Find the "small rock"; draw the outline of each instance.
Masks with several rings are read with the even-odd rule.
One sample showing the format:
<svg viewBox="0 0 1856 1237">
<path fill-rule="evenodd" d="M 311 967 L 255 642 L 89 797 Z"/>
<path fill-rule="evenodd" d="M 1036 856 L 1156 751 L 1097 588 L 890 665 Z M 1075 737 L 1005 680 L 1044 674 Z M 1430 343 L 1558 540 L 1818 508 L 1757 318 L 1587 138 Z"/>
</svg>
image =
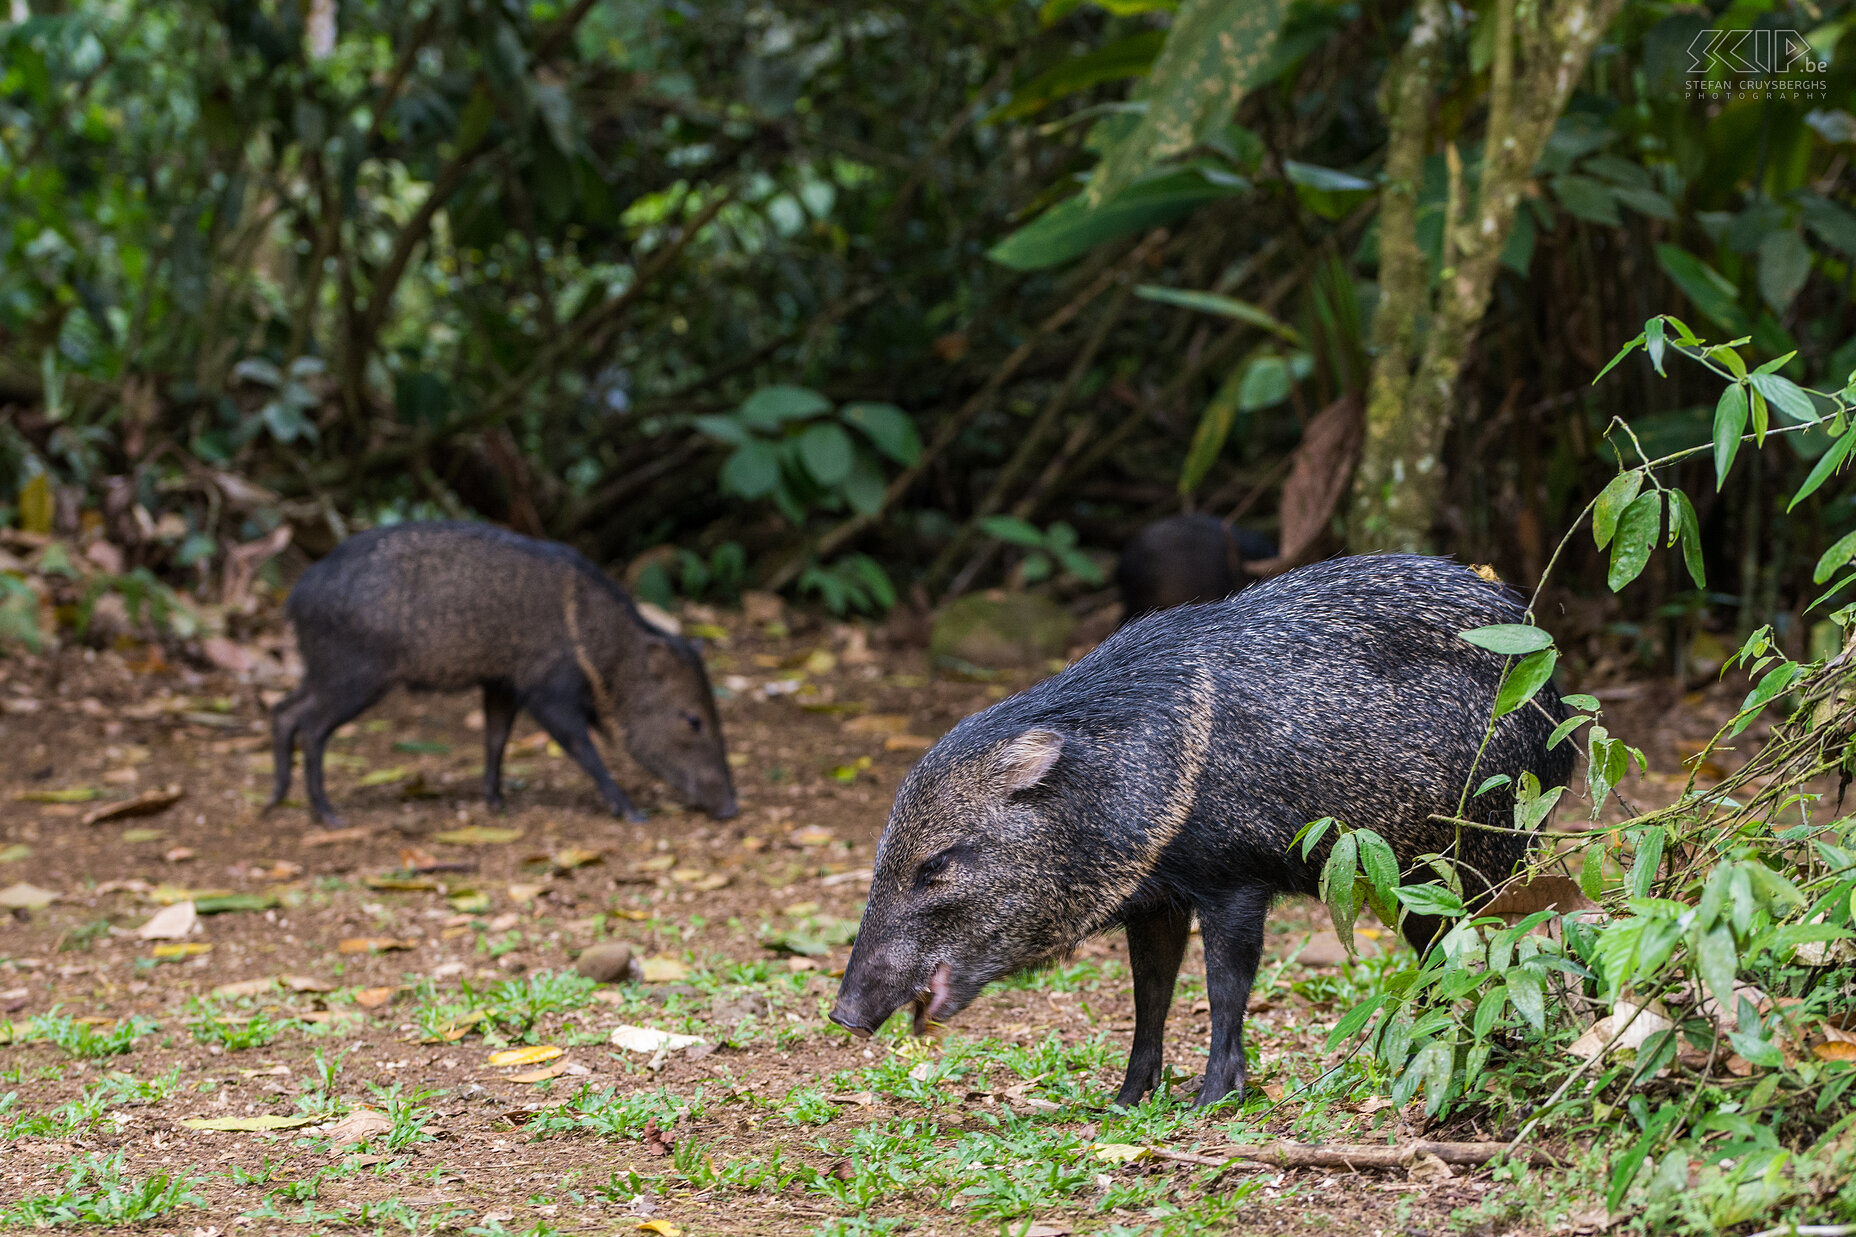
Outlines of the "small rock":
<svg viewBox="0 0 1856 1237">
<path fill-rule="evenodd" d="M 581 953 L 575 963 L 576 973 L 600 983 L 618 982 L 628 977 L 631 968 L 633 952 L 629 944 L 622 942 L 604 942 L 590 947 Z"/>
<path fill-rule="evenodd" d="M 648 1000 L 661 1005 L 666 1003 L 671 996 L 688 997 L 700 995 L 700 990 L 691 985 L 683 983 L 668 983 L 654 986 L 645 993 Z"/>
<path fill-rule="evenodd" d="M 731 1028 L 747 1017 L 765 1018 L 770 1012 L 771 1006 L 767 996 L 759 993 L 750 993 L 732 998 L 715 997 L 710 1001 L 709 1020 L 720 1027 Z"/>
</svg>

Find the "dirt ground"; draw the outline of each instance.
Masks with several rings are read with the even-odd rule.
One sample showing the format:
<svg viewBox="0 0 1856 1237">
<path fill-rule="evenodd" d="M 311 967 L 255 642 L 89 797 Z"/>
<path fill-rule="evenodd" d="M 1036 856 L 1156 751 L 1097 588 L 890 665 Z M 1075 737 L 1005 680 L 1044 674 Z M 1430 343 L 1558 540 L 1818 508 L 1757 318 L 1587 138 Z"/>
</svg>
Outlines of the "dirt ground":
<svg viewBox="0 0 1856 1237">
<path fill-rule="evenodd" d="M 1108 1111 L 1133 1018 L 1120 939 L 1093 941 L 1071 966 L 987 993 L 933 1046 L 896 1033 L 861 1043 L 824 1020 L 893 791 L 928 741 L 1024 682 L 935 679 L 920 652 L 871 651 L 860 629 L 814 623 L 794 634 L 699 610 L 682 618 L 707 636 L 744 810 L 728 823 L 685 810 L 621 756 L 614 771 L 650 818 L 635 826 L 601 814 L 588 780 L 524 719 L 509 760 L 509 812 L 492 816 L 479 798 L 481 717 L 470 697 L 394 695 L 332 744 L 331 793 L 347 828 L 318 830 L 299 803 L 260 815 L 270 773 L 263 706 L 289 683 L 287 645 L 273 633 L 233 670 L 173 664 L 142 646 L 0 662 L 0 885 L 57 895 L 0 919 L 0 1028 L 0 1200 L 15 1224 L 33 1222 L 18 1200 L 84 1200 L 73 1166 L 99 1154 L 129 1193 L 168 1173 L 193 1195 L 175 1206 L 89 1212 L 93 1222 L 196 1235 L 260 1232 L 1059 1233 L 1219 1231 L 1404 1235 L 1582 1232 L 1578 1199 L 1521 1190 L 1481 1169 L 1446 1176 L 1229 1168 L 1099 1151 L 1156 1138 L 1187 1154 L 1308 1131 L 1297 1088 L 1322 1072 L 1325 1034 L 1346 1007 L 1349 971 L 1321 949 L 1292 962 L 1319 923 L 1309 905 L 1279 907 L 1250 1028 L 1257 1071 L 1244 1109 L 1199 1119 L 1176 1102 L 1139 1130 Z M 1719 712 L 1635 691 L 1618 703 L 1656 721 L 1652 762 L 1664 773 Z M 1195 942 L 1168 1034 L 1169 1063 L 1186 1088 L 1209 1037 Z M 1339 1095 L 1322 1101 L 1331 1136 L 1369 1142 L 1419 1130 L 1412 1117 Z M 565 978 L 580 951 L 603 940 L 629 943 L 645 975 L 594 989 Z M 699 1036 L 696 1045 L 637 1052 L 610 1042 L 620 1024 Z M 138 930 L 166 906 L 190 901 L 203 914 L 181 939 L 145 939 Z M 157 813 L 85 822 L 99 808 L 174 786 L 182 797 Z M 257 1131 L 196 1129 L 188 1121 L 268 1116 L 297 1124 Z M 1033 1182 L 1051 1146 L 1081 1178 Z M 966 1192 L 933 1175 L 952 1162 L 991 1187 Z M 493 1051 L 534 1046 L 539 1062 L 496 1068 Z"/>
</svg>

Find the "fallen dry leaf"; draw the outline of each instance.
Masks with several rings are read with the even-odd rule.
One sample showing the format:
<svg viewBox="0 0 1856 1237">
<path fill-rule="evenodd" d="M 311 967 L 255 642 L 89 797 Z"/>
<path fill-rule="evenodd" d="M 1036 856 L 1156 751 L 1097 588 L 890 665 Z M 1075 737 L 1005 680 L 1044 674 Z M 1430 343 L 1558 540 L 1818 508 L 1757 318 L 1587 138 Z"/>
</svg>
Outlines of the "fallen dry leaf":
<svg viewBox="0 0 1856 1237">
<path fill-rule="evenodd" d="M 13 909 L 40 909 L 57 900 L 61 895 L 54 891 L 44 889 L 25 882 L 19 882 L 0 890 L 0 908 Z"/>
<path fill-rule="evenodd" d="M 661 1237 L 681 1237 L 682 1230 L 676 1225 L 667 1220 L 659 1219 L 653 1219 L 641 1222 L 635 1226 L 637 1231 L 653 1233 L 657 1234 Z"/>
<path fill-rule="evenodd" d="M 1838 1041 L 1833 1040 L 1813 1047 L 1812 1051 L 1814 1056 L 1821 1060 L 1835 1062 L 1847 1062 L 1856 1061 L 1856 1042 Z"/>
<path fill-rule="evenodd" d="M 534 1045 L 523 1047 L 506 1049 L 495 1052 L 488 1059 L 488 1065 L 499 1068 L 515 1066 L 533 1065 L 556 1059 L 564 1054 L 564 1049 L 554 1045 Z"/>
<path fill-rule="evenodd" d="M 678 860 L 674 853 L 668 853 L 637 862 L 632 865 L 633 870 L 643 872 L 652 872 L 665 871 L 673 867 Z"/>
<path fill-rule="evenodd" d="M 501 845 L 517 841 L 523 834 L 522 829 L 477 825 L 471 825 L 430 835 L 431 840 L 452 845 Z"/>
<path fill-rule="evenodd" d="M 937 740 L 931 737 L 910 733 L 888 735 L 884 741 L 884 749 L 889 752 L 910 751 L 923 751 L 933 747 Z"/>
<path fill-rule="evenodd" d="M 317 847 L 365 840 L 374 834 L 376 830 L 371 826 L 352 826 L 343 828 L 306 834 L 301 837 L 301 844 L 307 847 Z"/>
<path fill-rule="evenodd" d="M 1674 1023 L 1653 1008 L 1637 1006 L 1620 999 L 1614 1006 L 1613 1014 L 1598 1020 L 1566 1048 L 1569 1053 L 1588 1059 L 1596 1056 L 1610 1045 L 1611 1050 L 1640 1048 L 1652 1035 L 1672 1029 Z M 1611 1043 L 1615 1033 L 1617 1037 L 1616 1043 Z"/>
<path fill-rule="evenodd" d="M 541 1069 L 506 1076 L 508 1081 L 529 1084 L 544 1082 L 568 1073 L 572 1068 L 569 1063 L 563 1060 Z"/>
<path fill-rule="evenodd" d="M 178 1124 L 187 1128 L 202 1131 L 244 1132 L 258 1132 L 291 1129 L 313 1124 L 322 1119 L 316 1116 L 268 1114 L 260 1116 L 247 1117 L 195 1118 L 179 1120 Z"/>
<path fill-rule="evenodd" d="M 1479 910 L 1477 914 L 1501 916 L 1513 923 L 1540 910 L 1557 910 L 1563 913 L 1596 908 L 1596 904 L 1586 897 L 1575 880 L 1560 874 L 1541 874 L 1521 885 L 1509 887 Z"/>
<path fill-rule="evenodd" d="M 888 735 L 905 732 L 908 728 L 909 720 L 908 716 L 903 714 L 888 714 L 876 713 L 850 718 L 843 725 L 843 729 L 847 734 Z"/>
<path fill-rule="evenodd" d="M 255 996 L 270 992 L 277 986 L 277 978 L 268 976 L 220 985 L 212 990 L 214 997 L 235 998 Z"/>
<path fill-rule="evenodd" d="M 357 990 L 354 994 L 355 1003 L 364 1008 L 377 1008 L 390 1002 L 401 989 L 397 986 L 385 986 Z"/>
<path fill-rule="evenodd" d="M 324 1132 L 335 1146 L 353 1145 L 390 1132 L 394 1125 L 384 1113 L 360 1107 L 338 1121 L 324 1127 Z"/>
<path fill-rule="evenodd" d="M 198 919 L 196 908 L 191 899 L 173 903 L 157 913 L 137 930 L 137 935 L 144 940 L 179 940 L 194 930 Z"/>
<path fill-rule="evenodd" d="M 643 982 L 650 983 L 682 981 L 688 977 L 688 968 L 679 960 L 663 955 L 658 955 L 641 959 L 639 963 L 641 969 Z"/>
<path fill-rule="evenodd" d="M 802 847 L 815 847 L 829 844 L 835 839 L 835 835 L 831 830 L 816 826 L 809 826 L 792 831 L 788 838 L 792 844 Z"/>
<path fill-rule="evenodd" d="M 279 976 L 279 981 L 290 991 L 302 993 L 324 993 L 334 991 L 334 986 L 316 978 L 294 975 Z"/>
<path fill-rule="evenodd" d="M 385 937 L 359 937 L 342 939 L 338 944 L 338 952 L 345 954 L 377 953 L 400 950 L 411 950 L 417 948 L 417 942 Z"/>
<path fill-rule="evenodd" d="M 1415 1182 L 1436 1183 L 1452 1179 L 1455 1175 L 1449 1165 L 1435 1154 L 1425 1153 L 1416 1157 L 1408 1169 L 1408 1180 Z"/>
<path fill-rule="evenodd" d="M 101 797 L 101 790 L 88 786 L 53 790 L 29 790 L 17 792 L 14 797 L 16 801 L 33 802 L 44 804 L 71 804 L 91 801 Z"/>
<path fill-rule="evenodd" d="M 661 1050 L 676 1050 L 703 1042 L 701 1037 L 681 1034 L 626 1024 L 621 1024 L 611 1032 L 610 1041 L 613 1045 L 634 1052 L 655 1053 Z"/>
<path fill-rule="evenodd" d="M 190 942 L 170 942 L 155 945 L 151 952 L 153 957 L 160 960 L 172 960 L 204 955 L 211 952 L 213 947 L 210 943 Z"/>
<path fill-rule="evenodd" d="M 101 806 L 85 814 L 82 818 L 82 824 L 92 825 L 108 821 L 151 815 L 164 811 L 179 801 L 186 794 L 181 786 L 174 784 L 164 788 L 150 790 L 130 799 Z"/>
<path fill-rule="evenodd" d="M 1125 1143 L 1096 1143 L 1091 1145 L 1091 1150 L 1099 1159 L 1116 1164 L 1125 1164 L 1153 1158 L 1153 1152 L 1151 1148 Z"/>
<path fill-rule="evenodd" d="M 547 861 L 558 869 L 565 871 L 596 863 L 603 863 L 604 851 L 578 847 L 568 847 L 547 857 Z"/>
</svg>

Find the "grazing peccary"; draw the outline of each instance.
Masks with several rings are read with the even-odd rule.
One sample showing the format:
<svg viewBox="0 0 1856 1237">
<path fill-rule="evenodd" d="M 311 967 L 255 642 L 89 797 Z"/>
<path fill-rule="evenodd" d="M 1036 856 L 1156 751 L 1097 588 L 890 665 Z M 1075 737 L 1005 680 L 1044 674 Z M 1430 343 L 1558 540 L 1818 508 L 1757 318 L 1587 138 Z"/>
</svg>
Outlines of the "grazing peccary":
<svg viewBox="0 0 1856 1237">
<path fill-rule="evenodd" d="M 284 798 L 290 783 L 293 741 L 301 740 L 310 808 L 321 822 L 335 819 L 323 786 L 323 749 L 330 734 L 398 684 L 421 691 L 483 687 L 486 799 L 501 808 L 501 759 L 517 712 L 524 708 L 593 779 L 603 802 L 614 814 L 643 819 L 605 768 L 589 734 L 589 725 L 623 724 L 627 750 L 642 767 L 670 784 L 684 800 L 722 819 L 736 815 L 737 805 L 714 699 L 699 653 L 692 643 L 645 623 L 623 590 L 572 548 L 469 522 L 429 522 L 384 526 L 349 538 L 305 573 L 286 601 L 306 670 L 301 685 L 273 709 L 274 806 Z"/>
<path fill-rule="evenodd" d="M 1255 585 L 1229 600 L 1156 612 L 1127 625 L 1067 670 L 959 723 L 918 762 L 901 787 L 877 853 L 869 898 L 831 1019 L 866 1035 L 912 1000 L 917 1033 L 965 1007 L 987 982 L 1067 956 L 1083 939 L 1120 923 L 1127 931 L 1137 1022 L 1120 1104 L 1135 1104 L 1160 1078 L 1163 1028 L 1194 912 L 1201 923 L 1212 1024 L 1211 1054 L 1197 1102 L 1210 1105 L 1244 1084 L 1242 1026 L 1273 895 L 1314 892 L 1331 837 L 1305 862 L 1292 840 L 1305 824 L 1328 815 L 1386 837 L 1411 882 L 1433 876 L 1413 862 L 1425 853 L 1454 856 L 1472 898 L 1512 871 L 1527 839 L 1431 820 L 1454 815 L 1484 732 L 1505 659 L 1459 640 L 1459 631 L 1524 618 L 1514 595 L 1449 560 L 1387 554 L 1328 560 Z M 1563 785 L 1572 768 L 1571 744 L 1546 745 L 1565 708 L 1549 683 L 1530 705 L 1501 719 L 1475 775 L 1534 773 L 1544 785 Z M 1512 828 L 1513 795 L 1504 788 L 1468 800 L 1473 819 Z M 1407 923 L 1407 935 L 1424 944 L 1436 926 Z"/>
<path fill-rule="evenodd" d="M 1153 610 L 1224 599 L 1254 581 L 1242 564 L 1275 557 L 1278 549 L 1268 538 L 1252 530 L 1234 527 L 1209 514 L 1171 516 L 1143 527 L 1130 541 L 1117 562 L 1116 580 L 1123 602 L 1123 624 Z"/>
</svg>

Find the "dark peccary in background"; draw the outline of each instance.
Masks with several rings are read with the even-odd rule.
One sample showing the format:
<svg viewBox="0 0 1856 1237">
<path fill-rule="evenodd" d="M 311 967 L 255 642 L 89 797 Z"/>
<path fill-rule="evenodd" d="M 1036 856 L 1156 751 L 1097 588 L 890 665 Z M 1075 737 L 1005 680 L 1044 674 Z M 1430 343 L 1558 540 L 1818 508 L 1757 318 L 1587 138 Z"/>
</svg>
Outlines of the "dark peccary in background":
<svg viewBox="0 0 1856 1237">
<path fill-rule="evenodd" d="M 643 818 L 603 765 L 588 729 L 603 722 L 622 724 L 627 750 L 640 765 L 672 786 L 682 799 L 722 819 L 736 814 L 737 804 L 711 687 L 695 644 L 647 624 L 623 590 L 572 548 L 469 522 L 434 522 L 390 525 L 352 536 L 304 574 L 286 604 L 306 669 L 301 685 L 271 713 L 275 772 L 272 807 L 283 799 L 290 783 L 293 741 L 301 740 L 310 808 L 320 821 L 334 820 L 323 782 L 323 749 L 330 734 L 399 684 L 417 690 L 484 689 L 486 799 L 501 807 L 501 758 L 518 709 L 525 709 L 591 777 L 612 813 Z"/>
<path fill-rule="evenodd" d="M 1210 514 L 1172 516 L 1145 526 L 1131 539 L 1118 560 L 1116 582 L 1122 598 L 1124 623 L 1148 612 L 1196 602 L 1210 602 L 1228 597 L 1255 581 L 1242 564 L 1276 557 L 1277 548 L 1269 538 L 1252 530 L 1230 526 Z"/>
<path fill-rule="evenodd" d="M 1513 594 L 1449 560 L 1388 554 L 1335 559 L 1259 583 L 1227 601 L 1161 611 L 1131 622 L 1066 671 L 959 723 L 913 769 L 901 787 L 880 845 L 867 907 L 831 1018 L 866 1034 L 912 1000 L 917 1031 L 964 1008 L 987 982 L 1064 957 L 1086 938 L 1121 923 L 1127 930 L 1137 1015 L 1131 1059 L 1117 1102 L 1135 1104 L 1160 1078 L 1164 1024 L 1194 911 L 1201 923 L 1213 1027 L 1211 1052 L 1198 1102 L 1207 1105 L 1244 1085 L 1242 1026 L 1274 894 L 1313 894 L 1331 838 L 1306 862 L 1291 842 L 1306 823 L 1328 815 L 1384 835 L 1413 882 L 1433 876 L 1410 866 L 1423 853 L 1455 854 L 1472 898 L 1509 873 L 1527 846 L 1517 834 L 1456 829 L 1429 816 L 1456 814 L 1506 660 L 1458 639 L 1461 630 L 1524 620 Z M 1565 709 L 1551 683 L 1527 706 L 1500 721 L 1475 775 L 1534 773 L 1544 785 L 1563 785 L 1573 766 L 1572 744 L 1546 745 Z M 1513 794 L 1505 788 L 1469 800 L 1471 818 L 1512 828 Z M 1407 925 L 1423 942 L 1435 925 Z"/>
</svg>

